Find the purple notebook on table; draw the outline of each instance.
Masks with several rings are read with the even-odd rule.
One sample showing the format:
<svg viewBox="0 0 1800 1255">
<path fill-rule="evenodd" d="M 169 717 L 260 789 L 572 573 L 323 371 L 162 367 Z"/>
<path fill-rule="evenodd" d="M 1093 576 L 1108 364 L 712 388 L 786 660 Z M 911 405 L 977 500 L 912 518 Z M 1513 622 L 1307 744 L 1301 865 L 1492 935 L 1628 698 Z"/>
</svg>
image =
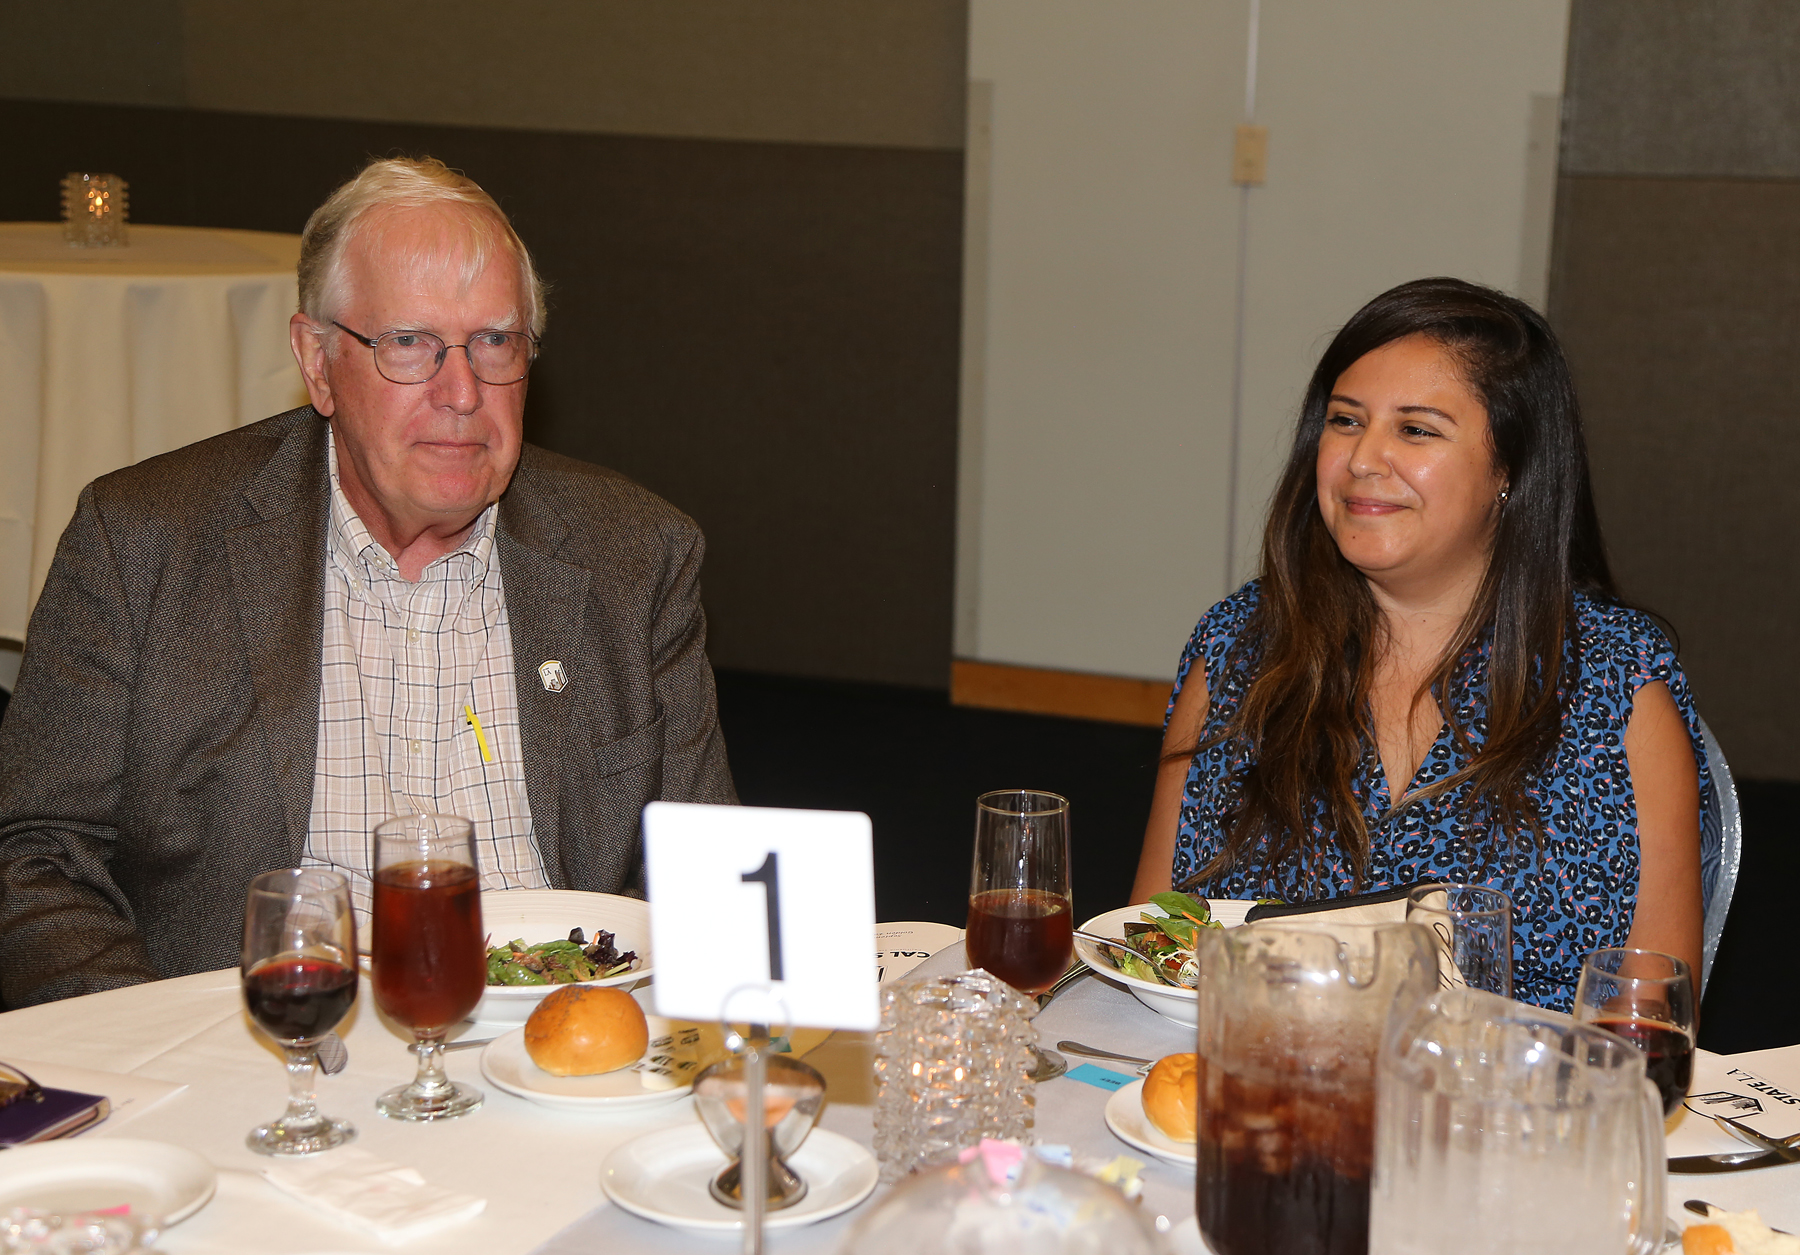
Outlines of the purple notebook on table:
<svg viewBox="0 0 1800 1255">
<path fill-rule="evenodd" d="M 110 1111 L 110 1100 L 102 1096 L 46 1087 L 41 1101 L 19 1100 L 0 1108 L 0 1147 L 50 1140 L 73 1135 L 105 1119 Z"/>
</svg>

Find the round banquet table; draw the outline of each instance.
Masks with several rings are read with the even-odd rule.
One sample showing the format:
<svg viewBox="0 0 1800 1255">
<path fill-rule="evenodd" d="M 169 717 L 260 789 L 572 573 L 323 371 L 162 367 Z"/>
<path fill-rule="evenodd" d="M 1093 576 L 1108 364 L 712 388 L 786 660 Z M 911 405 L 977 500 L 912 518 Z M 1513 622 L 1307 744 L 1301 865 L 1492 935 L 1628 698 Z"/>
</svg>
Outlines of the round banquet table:
<svg viewBox="0 0 1800 1255">
<path fill-rule="evenodd" d="M 481 1216 L 398 1249 L 325 1218 L 265 1183 L 242 1139 L 251 1126 L 279 1114 L 286 1094 L 280 1058 L 244 1017 L 236 971 L 226 969 L 0 1014 L 0 1057 L 28 1068 L 44 1063 L 46 1084 L 60 1084 L 52 1067 L 85 1068 L 184 1086 L 160 1101 L 130 1104 L 90 1134 L 169 1142 L 197 1151 L 219 1168 L 218 1194 L 205 1208 L 164 1235 L 158 1247 L 170 1255 L 236 1255 L 248 1249 L 275 1255 L 333 1255 L 401 1249 L 489 1255 L 586 1255 L 594 1250 L 719 1253 L 738 1250 L 736 1237 L 666 1228 L 624 1212 L 607 1201 L 599 1186 L 600 1166 L 612 1149 L 647 1132 L 698 1121 L 689 1097 L 633 1114 L 598 1116 L 543 1109 L 482 1082 L 475 1050 L 448 1055 L 451 1076 L 483 1087 L 487 1104 L 471 1116 L 441 1125 L 403 1125 L 381 1119 L 371 1105 L 377 1093 L 412 1076 L 404 1038 L 377 1016 L 366 985 L 344 1030 L 350 1066 L 318 1087 L 325 1111 L 356 1123 L 363 1149 L 418 1170 L 431 1183 L 489 1200 Z M 1192 1226 L 1193 1170 L 1137 1153 L 1110 1133 L 1101 1116 L 1110 1092 L 1064 1077 L 1038 1087 L 1035 1138 L 1102 1159 L 1122 1154 L 1145 1160 L 1143 1211 L 1170 1224 L 1172 1251 L 1200 1251 Z M 1154 1014 L 1113 983 L 1091 977 L 1076 983 L 1038 1017 L 1045 1041 L 1070 1038 L 1148 1058 L 1192 1048 L 1192 1032 Z M 872 1140 L 871 1038 L 841 1032 L 805 1056 L 828 1078 L 828 1104 L 820 1125 L 869 1147 Z M 1800 1164 L 1731 1175 L 1669 1178 L 1670 1211 L 1679 1217 L 1681 1200 L 1697 1196 L 1734 1208 L 1757 1206 L 1776 1227 L 1800 1228 Z M 837 1251 L 868 1202 L 839 1218 L 766 1236 L 771 1254 Z M 1800 1046 L 1730 1059 L 1800 1093 Z M 1671 1133 L 1671 1154 L 1743 1149 L 1709 1127 Z M 958 971 L 964 959 L 960 942 L 926 960 L 920 973 Z"/>
<path fill-rule="evenodd" d="M 296 307 L 299 237 L 272 233 L 132 224 L 125 248 L 69 248 L 57 223 L 0 223 L 0 637 L 22 639 L 29 614 L 81 489 L 94 478 L 142 459 L 292 408 L 306 398 L 288 343 L 288 321 Z"/>
</svg>

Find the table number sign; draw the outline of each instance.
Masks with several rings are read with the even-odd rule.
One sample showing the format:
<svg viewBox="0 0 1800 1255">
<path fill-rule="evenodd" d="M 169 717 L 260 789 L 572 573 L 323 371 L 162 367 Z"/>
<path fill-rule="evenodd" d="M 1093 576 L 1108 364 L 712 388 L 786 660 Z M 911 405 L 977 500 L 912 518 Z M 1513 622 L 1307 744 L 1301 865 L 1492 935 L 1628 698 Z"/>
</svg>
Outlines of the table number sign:
<svg viewBox="0 0 1800 1255">
<path fill-rule="evenodd" d="M 651 906 L 657 1014 L 672 1018 L 749 1020 L 778 1005 L 793 1025 L 870 1031 L 880 1024 L 876 966 L 873 960 L 875 928 L 871 824 L 862 813 L 652 802 L 644 811 L 647 882 Z"/>
</svg>

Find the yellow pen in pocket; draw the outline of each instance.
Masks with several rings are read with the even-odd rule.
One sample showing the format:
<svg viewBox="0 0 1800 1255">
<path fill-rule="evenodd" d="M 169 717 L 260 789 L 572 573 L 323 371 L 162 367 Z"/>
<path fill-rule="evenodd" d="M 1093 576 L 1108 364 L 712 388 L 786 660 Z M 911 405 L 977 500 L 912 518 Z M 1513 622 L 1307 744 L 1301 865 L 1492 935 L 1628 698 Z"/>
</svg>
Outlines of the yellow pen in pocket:
<svg viewBox="0 0 1800 1255">
<path fill-rule="evenodd" d="M 465 703 L 465 714 L 468 722 L 474 730 L 479 746 L 482 759 L 484 763 L 492 763 L 493 759 L 482 726 L 471 705 Z"/>
</svg>

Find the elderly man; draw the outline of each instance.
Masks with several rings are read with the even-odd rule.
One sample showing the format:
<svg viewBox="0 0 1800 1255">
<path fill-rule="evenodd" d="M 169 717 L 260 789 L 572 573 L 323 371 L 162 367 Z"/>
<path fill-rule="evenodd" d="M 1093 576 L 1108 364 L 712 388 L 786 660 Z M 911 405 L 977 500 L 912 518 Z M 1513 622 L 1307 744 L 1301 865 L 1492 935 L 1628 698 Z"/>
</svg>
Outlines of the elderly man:
<svg viewBox="0 0 1800 1255">
<path fill-rule="evenodd" d="M 627 893 L 641 886 L 640 811 L 649 800 L 734 801 L 715 705 L 698 590 L 703 540 L 691 520 L 624 477 L 522 444 L 522 406 L 544 319 L 542 287 L 508 219 L 478 186 L 434 161 L 375 161 L 313 214 L 304 236 L 291 338 L 313 404 L 106 476 L 84 490 L 35 611 L 16 693 L 0 729 L 0 999 L 13 1006 L 237 963 L 246 881 L 267 868 L 324 864 L 344 870 L 367 907 L 370 829 L 391 814 L 440 809 L 473 819 L 487 887 L 563 887 Z"/>
</svg>

